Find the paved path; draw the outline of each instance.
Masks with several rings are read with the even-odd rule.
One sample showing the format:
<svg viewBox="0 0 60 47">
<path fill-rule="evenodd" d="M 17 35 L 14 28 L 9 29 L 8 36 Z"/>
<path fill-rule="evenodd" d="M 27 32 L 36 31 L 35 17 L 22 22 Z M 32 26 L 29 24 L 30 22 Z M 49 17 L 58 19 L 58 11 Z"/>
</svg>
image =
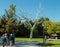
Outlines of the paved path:
<svg viewBox="0 0 60 47">
<path fill-rule="evenodd" d="M 17 47 L 15 46 L 4 46 L 7 47 Z M 0 47 L 4 47 L 2 46 L 0 46 Z"/>
<path fill-rule="evenodd" d="M 21 45 L 19 46 L 7 46 L 8 47 L 45 47 L 43 46 L 35 46 L 25 45 Z M 4 47 L 2 46 L 0 46 L 0 47 Z M 6 46 L 5 46 L 5 47 L 6 47 Z"/>
<path fill-rule="evenodd" d="M 37 42 L 16 42 L 15 45 L 37 45 L 39 43 Z"/>
<path fill-rule="evenodd" d="M 17 47 L 44 47 L 42 46 L 38 46 L 26 45 L 21 45 Z"/>
<path fill-rule="evenodd" d="M 39 43 L 37 42 L 16 42 L 14 46 L 6 46 L 9 47 L 43 47 L 45 46 L 40 46 L 36 45 Z M 0 47 L 2 47 L 1 45 Z"/>
</svg>

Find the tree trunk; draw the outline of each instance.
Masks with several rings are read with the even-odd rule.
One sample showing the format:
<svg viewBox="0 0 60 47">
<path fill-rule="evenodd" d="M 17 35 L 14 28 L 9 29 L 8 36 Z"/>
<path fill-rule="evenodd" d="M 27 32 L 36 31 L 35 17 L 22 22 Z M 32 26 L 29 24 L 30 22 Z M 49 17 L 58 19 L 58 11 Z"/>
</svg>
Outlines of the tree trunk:
<svg viewBox="0 0 60 47">
<path fill-rule="evenodd" d="M 30 33 L 30 39 L 32 39 L 33 35 L 33 28 Z"/>
<path fill-rule="evenodd" d="M 36 25 L 36 23 L 35 23 L 32 28 L 30 34 L 30 38 L 31 40 L 33 36 L 33 32 Z"/>
</svg>

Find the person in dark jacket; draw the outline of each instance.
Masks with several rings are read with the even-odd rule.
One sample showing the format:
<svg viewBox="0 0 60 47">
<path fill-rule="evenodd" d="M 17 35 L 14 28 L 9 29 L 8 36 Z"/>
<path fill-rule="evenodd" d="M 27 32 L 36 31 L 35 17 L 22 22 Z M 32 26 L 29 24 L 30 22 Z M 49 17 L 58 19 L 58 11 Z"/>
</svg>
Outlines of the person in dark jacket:
<svg viewBox="0 0 60 47">
<path fill-rule="evenodd" d="M 1 44 L 1 33 L 0 35 L 0 46 Z"/>
<path fill-rule="evenodd" d="M 7 43 L 7 42 L 5 34 L 3 34 L 2 38 L 1 36 L 3 47 L 8 44 Z"/>
<path fill-rule="evenodd" d="M 13 45 L 13 37 L 11 33 L 10 36 L 10 46 Z"/>
<path fill-rule="evenodd" d="M 13 46 L 15 43 L 15 34 L 14 33 L 12 34 L 13 40 Z"/>
</svg>

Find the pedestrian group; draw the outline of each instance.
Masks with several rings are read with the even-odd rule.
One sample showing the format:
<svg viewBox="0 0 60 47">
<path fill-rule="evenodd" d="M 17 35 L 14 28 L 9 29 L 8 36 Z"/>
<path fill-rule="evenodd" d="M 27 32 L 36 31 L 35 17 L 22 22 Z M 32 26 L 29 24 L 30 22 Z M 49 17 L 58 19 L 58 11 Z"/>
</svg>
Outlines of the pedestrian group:
<svg viewBox="0 0 60 47">
<path fill-rule="evenodd" d="M 3 45 L 3 47 L 9 45 L 11 46 L 15 44 L 15 34 L 13 33 L 11 34 L 5 33 L 1 35 L 0 33 L 0 45 Z"/>
</svg>

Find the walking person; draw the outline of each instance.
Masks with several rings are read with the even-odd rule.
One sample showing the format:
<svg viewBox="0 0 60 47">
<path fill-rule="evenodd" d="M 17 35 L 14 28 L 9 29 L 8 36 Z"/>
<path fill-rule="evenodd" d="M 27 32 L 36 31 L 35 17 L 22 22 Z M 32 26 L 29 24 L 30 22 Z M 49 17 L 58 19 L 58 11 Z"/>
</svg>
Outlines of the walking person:
<svg viewBox="0 0 60 47">
<path fill-rule="evenodd" d="M 10 35 L 10 46 L 14 45 L 13 44 L 13 37 L 11 33 Z"/>
<path fill-rule="evenodd" d="M 6 38 L 7 42 L 7 46 L 9 43 L 9 38 L 8 33 L 5 33 Z"/>
<path fill-rule="evenodd" d="M 0 36 L 0 46 L 1 44 L 1 34 Z"/>
<path fill-rule="evenodd" d="M 15 43 L 15 34 L 14 33 L 12 34 L 13 40 L 13 46 Z"/>
<path fill-rule="evenodd" d="M 2 34 L 0 30 L 0 44 L 1 46 L 2 42 L 1 38 Z"/>
<path fill-rule="evenodd" d="M 9 37 L 10 37 L 8 33 L 5 33 L 7 42 L 7 44 L 8 46 L 10 42 L 9 41 Z"/>
<path fill-rule="evenodd" d="M 3 47 L 5 47 L 6 46 L 7 47 L 7 44 L 6 35 L 4 33 L 2 37 L 2 41 Z"/>
</svg>

